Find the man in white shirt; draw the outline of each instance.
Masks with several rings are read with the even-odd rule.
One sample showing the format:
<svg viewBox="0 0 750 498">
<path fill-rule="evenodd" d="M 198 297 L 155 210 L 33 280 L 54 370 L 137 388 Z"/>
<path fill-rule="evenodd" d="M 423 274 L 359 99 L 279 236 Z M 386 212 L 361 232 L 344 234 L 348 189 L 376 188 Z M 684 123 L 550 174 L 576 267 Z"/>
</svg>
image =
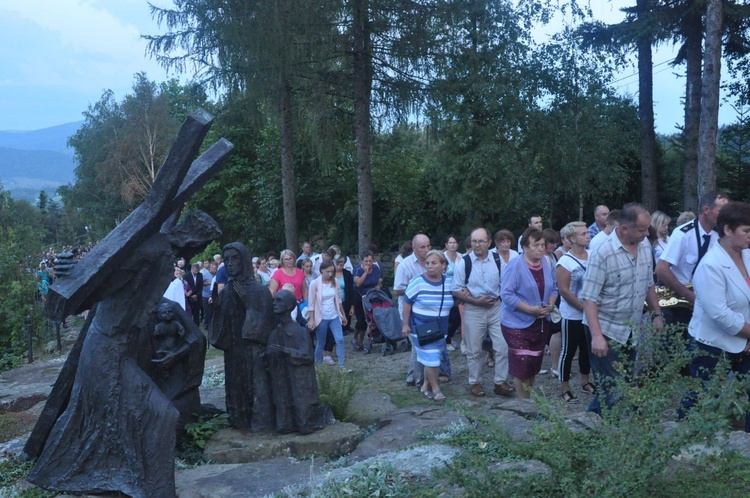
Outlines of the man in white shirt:
<svg viewBox="0 0 750 498">
<path fill-rule="evenodd" d="M 617 227 L 619 224 L 618 220 L 620 215 L 620 210 L 612 210 L 608 215 L 606 224 L 604 229 L 600 231 L 590 240 L 588 249 L 591 256 L 596 252 L 596 251 L 606 240 Z"/>
<path fill-rule="evenodd" d="M 538 215 L 532 215 L 528 220 L 527 228 L 533 227 L 543 231 L 543 224 L 542 217 Z M 522 241 L 523 235 L 521 235 L 518 240 L 517 249 L 518 254 L 523 254 Z"/>
<path fill-rule="evenodd" d="M 412 278 L 425 272 L 425 258 L 431 247 L 430 240 L 425 234 L 418 234 L 413 237 L 412 241 L 413 253 L 402 261 L 397 268 L 394 278 L 394 285 L 393 294 L 398 297 L 399 314 L 403 317 L 403 296 Z M 418 362 L 415 348 L 412 348 L 406 382 L 411 386 L 415 385 L 421 386 L 423 379 L 423 366 Z"/>
<path fill-rule="evenodd" d="M 482 350 L 482 342 L 486 334 L 490 336 L 495 353 L 494 394 L 511 397 L 513 390 L 507 381 L 508 369 L 508 347 L 501 330 L 500 309 L 500 259 L 498 255 L 489 252 L 491 237 L 487 229 L 481 227 L 471 231 L 472 254 L 457 260 L 455 265 L 452 290 L 454 297 L 464 302 L 464 337 L 467 353 L 468 379 L 472 395 L 480 397 L 485 395 L 481 382 Z M 471 261 L 470 273 L 467 269 L 466 257 Z"/>
<path fill-rule="evenodd" d="M 686 285 L 691 283 L 698 264 L 707 251 L 717 243 L 719 236 L 715 229 L 716 222 L 720 209 L 729 202 L 726 195 L 712 191 L 705 194 L 699 199 L 700 209 L 698 217 L 676 228 L 672 233 L 665 249 L 656 265 L 655 271 L 660 281 L 678 295 L 692 304 L 695 300 L 695 292 Z M 664 312 L 667 323 L 688 325 L 692 316 L 692 309 L 680 308 L 666 308 Z"/>
</svg>

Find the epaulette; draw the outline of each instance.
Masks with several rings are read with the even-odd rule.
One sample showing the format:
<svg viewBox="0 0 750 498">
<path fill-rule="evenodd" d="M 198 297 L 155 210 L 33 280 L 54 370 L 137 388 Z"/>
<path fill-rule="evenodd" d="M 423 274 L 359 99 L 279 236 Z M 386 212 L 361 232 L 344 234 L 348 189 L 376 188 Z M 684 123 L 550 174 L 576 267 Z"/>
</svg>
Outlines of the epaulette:
<svg viewBox="0 0 750 498">
<path fill-rule="evenodd" d="M 692 221 L 686 224 L 680 228 L 681 231 L 686 233 L 694 229 L 695 225 L 695 220 Z"/>
</svg>

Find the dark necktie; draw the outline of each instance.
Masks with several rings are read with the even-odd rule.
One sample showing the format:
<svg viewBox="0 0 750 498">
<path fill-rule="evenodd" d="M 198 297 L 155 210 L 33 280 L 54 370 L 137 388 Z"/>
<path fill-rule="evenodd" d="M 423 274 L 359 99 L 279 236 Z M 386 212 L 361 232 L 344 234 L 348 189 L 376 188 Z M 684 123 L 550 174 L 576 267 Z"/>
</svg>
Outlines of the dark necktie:
<svg viewBox="0 0 750 498">
<path fill-rule="evenodd" d="M 710 234 L 705 234 L 701 237 L 703 237 L 703 243 L 700 248 L 699 251 L 699 261 L 706 254 L 710 241 Z"/>
</svg>

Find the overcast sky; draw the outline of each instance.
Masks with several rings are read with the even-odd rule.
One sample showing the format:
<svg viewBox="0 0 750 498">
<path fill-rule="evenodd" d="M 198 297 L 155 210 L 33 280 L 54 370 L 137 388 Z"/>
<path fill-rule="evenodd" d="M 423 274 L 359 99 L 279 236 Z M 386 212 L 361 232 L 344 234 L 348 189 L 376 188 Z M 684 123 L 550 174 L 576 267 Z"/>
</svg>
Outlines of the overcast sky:
<svg viewBox="0 0 750 498">
<path fill-rule="evenodd" d="M 176 74 L 168 74 L 145 54 L 146 42 L 140 38 L 140 34 L 157 34 L 160 30 L 151 18 L 147 0 L 0 0 L 0 130 L 34 130 L 80 120 L 88 106 L 98 101 L 105 89 L 113 90 L 118 101 L 131 90 L 135 72 L 145 71 L 151 80 L 162 81 Z M 673 68 L 663 63 L 673 57 L 671 47 L 662 47 L 654 53 L 655 76 L 654 93 L 657 131 L 666 134 L 675 132 L 675 124 L 683 122 L 683 109 L 680 101 L 684 91 L 684 67 Z M 590 5 L 605 22 L 616 22 L 620 17 L 619 6 L 634 3 L 621 0 L 591 0 Z M 624 70 L 615 86 L 624 94 L 637 96 L 637 79 L 636 68 Z M 733 112 L 726 105 L 719 120 L 723 123 L 734 121 Z M 170 6 L 170 0 L 152 0 L 157 5 Z"/>
</svg>

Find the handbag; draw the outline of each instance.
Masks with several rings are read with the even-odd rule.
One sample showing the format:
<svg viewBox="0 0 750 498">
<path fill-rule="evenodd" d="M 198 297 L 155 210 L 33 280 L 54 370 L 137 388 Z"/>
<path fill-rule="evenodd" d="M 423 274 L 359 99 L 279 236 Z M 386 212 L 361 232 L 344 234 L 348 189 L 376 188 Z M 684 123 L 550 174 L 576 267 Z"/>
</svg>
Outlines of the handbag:
<svg viewBox="0 0 750 498">
<path fill-rule="evenodd" d="M 432 321 L 416 326 L 415 329 L 419 345 L 421 346 L 425 346 L 441 339 L 445 336 L 441 330 L 439 318 L 441 314 L 444 300 L 445 280 L 444 276 L 442 282 L 441 302 L 437 320 Z"/>
</svg>

